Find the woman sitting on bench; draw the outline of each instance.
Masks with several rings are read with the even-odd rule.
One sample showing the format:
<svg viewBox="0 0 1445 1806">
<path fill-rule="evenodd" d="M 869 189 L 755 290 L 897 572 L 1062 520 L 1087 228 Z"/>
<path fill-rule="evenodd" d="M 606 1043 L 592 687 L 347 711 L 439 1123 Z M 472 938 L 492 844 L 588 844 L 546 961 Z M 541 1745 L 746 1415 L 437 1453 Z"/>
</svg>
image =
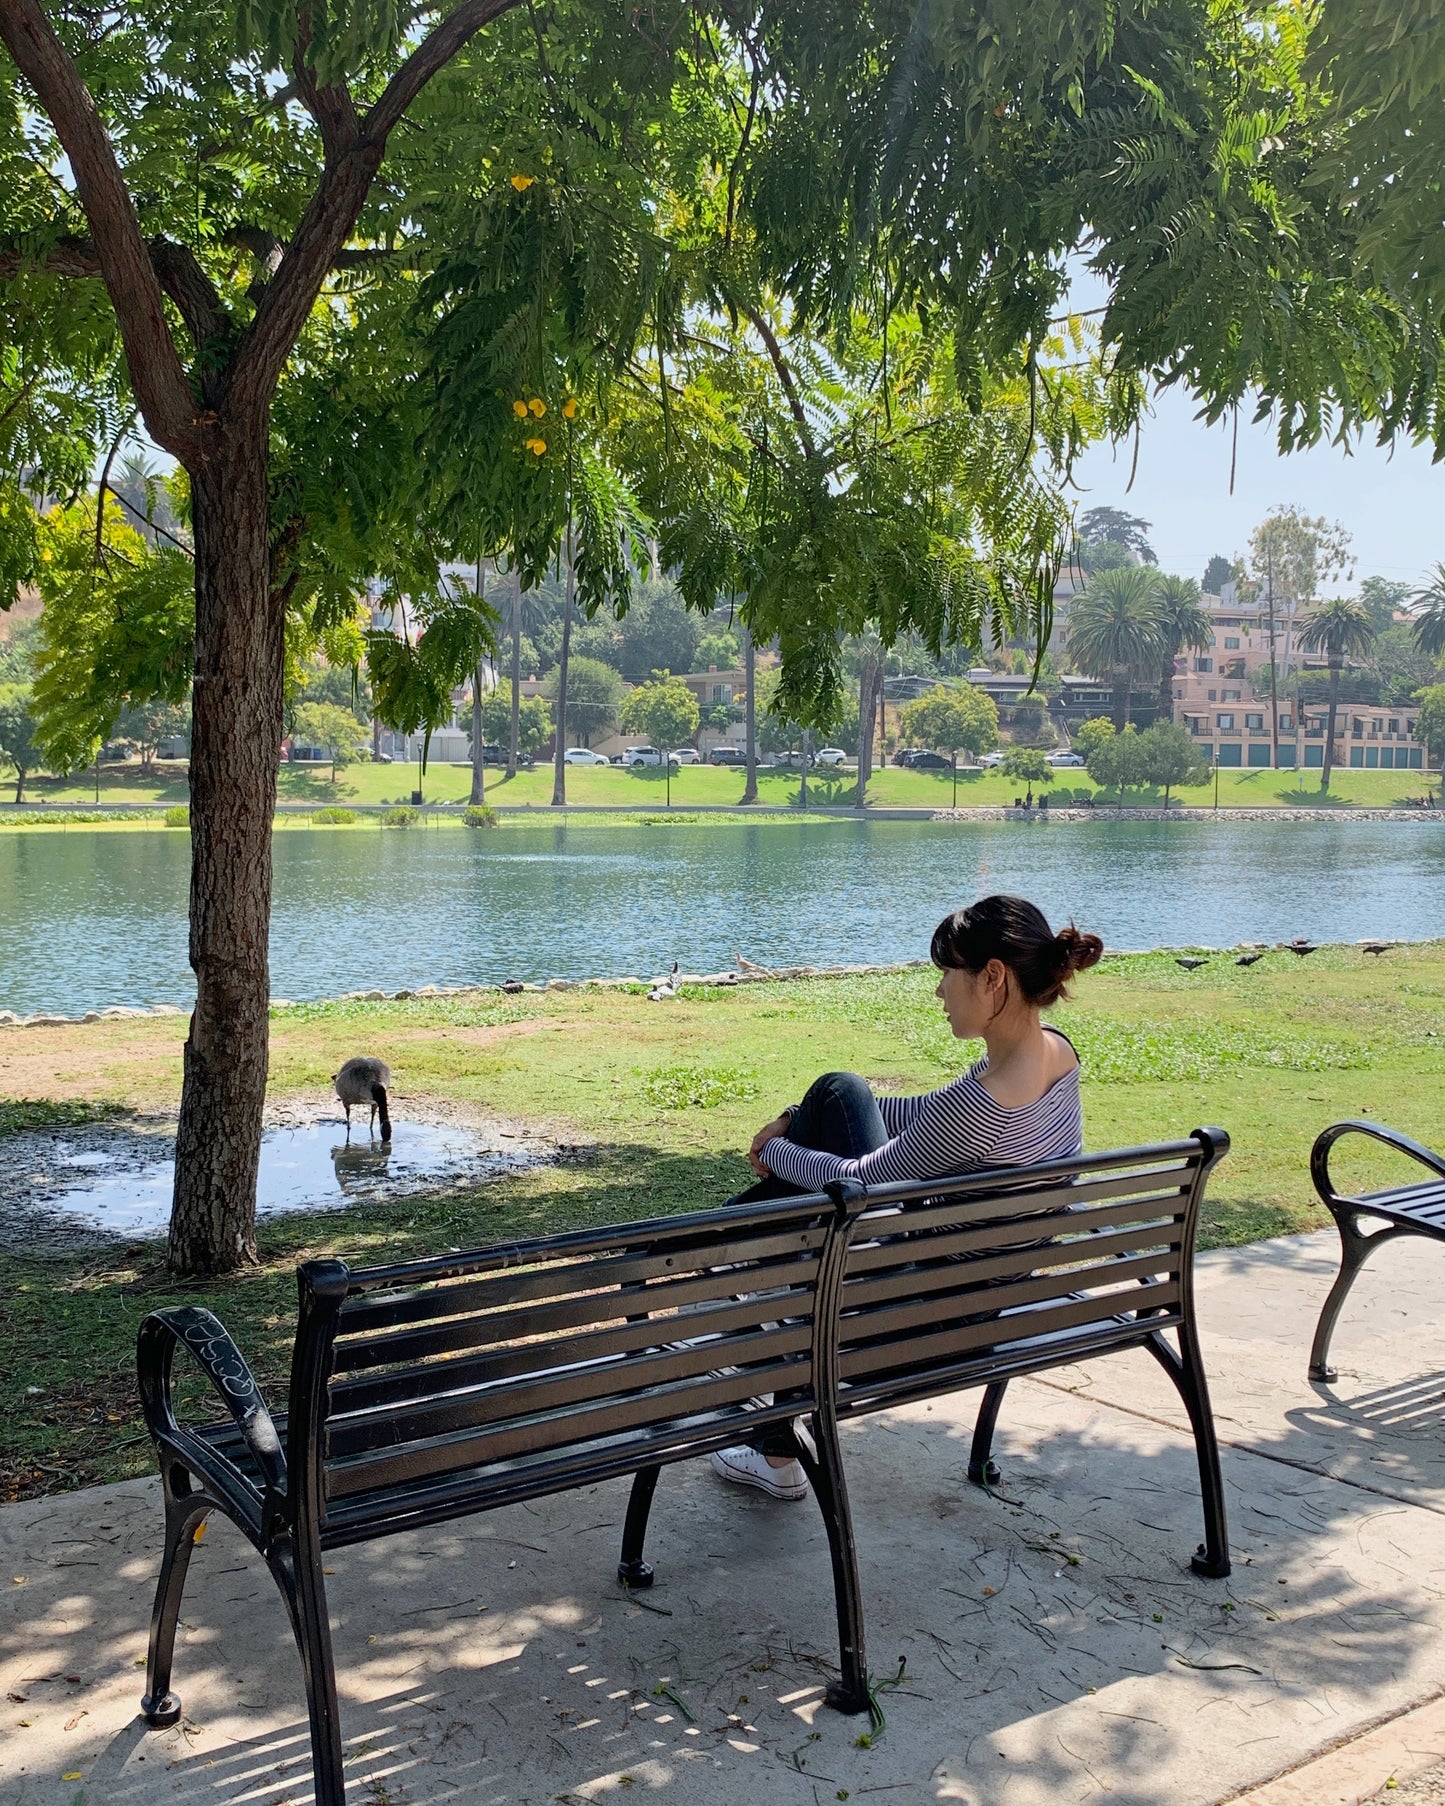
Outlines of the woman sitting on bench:
<svg viewBox="0 0 1445 1806">
<path fill-rule="evenodd" d="M 1056 935 L 1033 903 L 998 894 L 951 913 L 935 930 L 929 953 L 941 976 L 936 992 L 955 1038 L 984 1040 L 986 1053 L 961 1076 L 937 1091 L 913 1096 L 877 1096 L 856 1073 L 828 1072 L 814 1082 L 800 1104 L 787 1108 L 753 1137 L 748 1159 L 761 1180 L 732 1201 L 741 1203 L 818 1190 L 829 1181 L 847 1178 L 871 1185 L 923 1180 L 997 1166 L 1030 1165 L 1083 1151 L 1078 1058 L 1066 1035 L 1040 1020 L 1040 1012 L 1066 996 L 1069 978 L 1099 961 L 1102 941 L 1069 925 Z M 807 1481 L 792 1454 L 791 1428 L 785 1424 L 760 1433 L 756 1445 L 724 1449 L 711 1457 L 720 1477 L 790 1501 L 807 1497 Z"/>
</svg>

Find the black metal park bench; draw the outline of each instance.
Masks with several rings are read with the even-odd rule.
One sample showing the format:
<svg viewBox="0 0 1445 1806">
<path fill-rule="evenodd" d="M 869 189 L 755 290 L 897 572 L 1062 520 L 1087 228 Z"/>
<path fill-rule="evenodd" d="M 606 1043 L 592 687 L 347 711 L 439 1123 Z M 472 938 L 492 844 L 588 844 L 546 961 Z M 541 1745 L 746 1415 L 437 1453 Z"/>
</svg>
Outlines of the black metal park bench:
<svg viewBox="0 0 1445 1806">
<path fill-rule="evenodd" d="M 1402 1133 L 1375 1123 L 1347 1120 L 1330 1126 L 1317 1137 L 1311 1152 L 1311 1177 L 1319 1196 L 1333 1216 L 1341 1239 L 1341 1267 L 1321 1310 L 1310 1354 L 1309 1378 L 1327 1382 L 1339 1377 L 1329 1362 L 1330 1345 L 1339 1314 L 1362 1266 L 1379 1246 L 1404 1236 L 1419 1236 L 1445 1242 L 1445 1159 Z M 1347 1134 L 1361 1134 L 1412 1158 L 1430 1171 L 1432 1178 L 1356 1196 L 1339 1193 L 1329 1175 L 1330 1151 Z M 1385 1226 L 1367 1230 L 1361 1225 L 1373 1219 Z"/>
<path fill-rule="evenodd" d="M 212 1510 L 230 1517 L 264 1557 L 284 1599 L 302 1658 L 319 1806 L 343 1806 L 342 1747 L 323 1560 L 326 1551 L 617 1477 L 633 1475 L 618 1574 L 632 1586 L 651 1582 L 642 1544 L 661 1468 L 704 1455 L 768 1424 L 790 1423 L 828 1532 L 840 1646 L 840 1677 L 827 1692 L 830 1705 L 853 1713 L 868 1708 L 861 1597 L 837 1422 L 844 1417 L 979 1384 L 985 1387 L 969 1475 L 988 1478 L 991 1434 L 1008 1380 L 1084 1357 L 1144 1346 L 1162 1362 L 1184 1396 L 1194 1429 L 1204 1496 L 1206 1540 L 1193 1565 L 1210 1576 L 1229 1572 L 1223 1494 L 1192 1303 L 1191 1256 L 1206 1174 L 1229 1144 L 1221 1130 L 1199 1130 L 1191 1140 L 864 1194 L 861 1187 L 554 1237 L 458 1256 L 353 1270 L 337 1259 L 304 1263 L 287 1412 L 271 1414 L 238 1348 L 210 1311 L 188 1306 L 152 1313 L 140 1328 L 138 1364 L 144 1414 L 158 1451 L 165 1504 L 165 1535 L 142 1711 L 153 1727 L 174 1723 L 182 1711 L 170 1680 L 182 1591 L 197 1529 Z M 170 1382 L 178 1348 L 198 1363 L 227 1408 L 220 1422 L 178 1422 Z"/>
</svg>

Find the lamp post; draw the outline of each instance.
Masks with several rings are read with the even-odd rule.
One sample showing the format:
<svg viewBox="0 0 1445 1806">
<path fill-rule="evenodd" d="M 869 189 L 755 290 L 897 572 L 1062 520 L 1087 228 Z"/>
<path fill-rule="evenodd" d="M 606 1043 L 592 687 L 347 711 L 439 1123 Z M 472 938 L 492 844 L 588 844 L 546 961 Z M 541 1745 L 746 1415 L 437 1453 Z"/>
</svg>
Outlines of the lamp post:
<svg viewBox="0 0 1445 1806">
<path fill-rule="evenodd" d="M 957 807 L 957 791 L 958 753 L 956 747 L 952 753 L 952 807 L 955 811 Z"/>
</svg>

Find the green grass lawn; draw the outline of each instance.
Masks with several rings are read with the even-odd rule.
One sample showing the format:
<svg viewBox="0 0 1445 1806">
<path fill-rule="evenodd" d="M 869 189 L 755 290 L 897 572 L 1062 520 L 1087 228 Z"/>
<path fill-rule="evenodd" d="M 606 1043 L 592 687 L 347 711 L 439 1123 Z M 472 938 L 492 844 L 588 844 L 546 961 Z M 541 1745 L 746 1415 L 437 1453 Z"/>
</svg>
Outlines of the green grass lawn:
<svg viewBox="0 0 1445 1806">
<path fill-rule="evenodd" d="M 8 1384 L 0 1393 L 0 1498 L 143 1472 L 151 1458 L 133 1403 L 133 1336 L 146 1310 L 180 1298 L 204 1299 L 230 1326 L 274 1395 L 288 1358 L 297 1258 L 333 1251 L 360 1263 L 714 1204 L 748 1179 L 741 1151 L 755 1128 L 826 1067 L 853 1067 L 881 1086 L 915 1090 L 945 1082 L 977 1052 L 950 1040 L 924 970 L 856 978 L 692 991 L 663 1006 L 635 994 L 593 991 L 293 1007 L 273 1018 L 272 1094 L 324 1101 L 339 1060 L 358 1051 L 380 1052 L 394 1065 L 396 1119 L 440 1101 L 525 1119 L 596 1151 L 477 1191 L 263 1223 L 260 1266 L 222 1283 L 175 1282 L 154 1243 L 74 1259 L 0 1256 Z M 1204 1223 L 1205 1245 L 1228 1245 L 1319 1225 L 1306 1163 L 1317 1130 L 1343 1116 L 1369 1115 L 1438 1142 L 1440 1083 L 1445 1074 L 1445 941 L 1368 958 L 1349 948 L 1326 949 L 1305 960 L 1279 952 L 1242 971 L 1225 955 L 1186 975 L 1168 953 L 1113 957 L 1080 982 L 1078 1000 L 1058 1013 L 1083 1056 L 1087 1144 L 1094 1148 L 1178 1136 L 1203 1123 L 1225 1126 L 1234 1146 L 1211 1182 Z M 0 1136 L 109 1108 L 173 1109 L 179 1089 L 183 1021 L 150 1020 L 1 1032 L 8 1087 L 34 1102 L 0 1104 Z M 1393 1170 L 1387 1159 L 1355 1156 L 1347 1173 L 1377 1183 Z"/>
<path fill-rule="evenodd" d="M 1322 799 L 1316 773 L 1249 769 L 1220 773 L 1219 800 L 1223 807 L 1360 806 L 1380 807 L 1415 802 L 1429 789 L 1438 789 L 1438 776 L 1423 772 L 1335 771 L 1330 793 Z M 427 803 L 464 802 L 470 794 L 470 767 L 433 764 L 419 781 L 416 766 L 366 764 L 343 767 L 333 784 L 329 769 L 283 765 L 278 776 L 281 802 L 326 805 L 407 803 L 419 782 Z M 632 772 L 617 768 L 578 767 L 567 770 L 568 802 L 649 810 L 662 807 L 668 790 L 660 770 Z M 158 764 L 146 773 L 136 764 L 101 766 L 100 800 L 106 803 L 185 802 L 188 795 L 184 765 Z M 868 801 L 875 806 L 947 808 L 955 795 L 951 773 L 904 771 L 890 766 L 872 777 Z M 671 786 L 672 807 L 739 805 L 745 784 L 741 770 L 699 765 L 674 771 Z M 503 807 L 551 805 L 552 768 L 539 766 L 508 781 L 497 770 L 487 769 L 487 801 Z M 957 791 L 959 806 L 1008 804 L 1021 791 L 1019 784 L 992 771 L 961 771 Z M 81 773 L 66 779 L 40 777 L 27 784 L 27 799 L 80 806 L 95 800 L 94 782 Z M 800 801 L 800 773 L 762 770 L 759 774 L 760 804 L 765 808 L 790 808 Z M 808 783 L 809 803 L 853 803 L 854 781 L 813 773 Z M 1051 788 L 1096 791 L 1085 771 L 1059 771 Z M 1175 793 L 1179 801 L 1199 808 L 1212 805 L 1214 784 Z M 1161 803 L 1160 793 L 1131 793 L 1128 802 Z"/>
</svg>

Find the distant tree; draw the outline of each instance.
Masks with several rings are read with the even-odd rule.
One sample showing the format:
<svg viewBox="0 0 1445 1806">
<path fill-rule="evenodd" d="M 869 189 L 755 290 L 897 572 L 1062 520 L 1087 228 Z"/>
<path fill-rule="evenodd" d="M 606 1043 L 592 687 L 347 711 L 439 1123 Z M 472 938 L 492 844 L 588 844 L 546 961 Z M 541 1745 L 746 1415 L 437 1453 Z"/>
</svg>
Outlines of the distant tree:
<svg viewBox="0 0 1445 1806">
<path fill-rule="evenodd" d="M 16 776 L 15 804 L 22 804 L 25 781 L 42 763 L 42 750 L 38 740 L 39 726 L 33 713 L 29 689 L 23 684 L 0 684 L 0 763 L 12 768 Z"/>
<path fill-rule="evenodd" d="M 1112 543 L 1122 546 L 1135 555 L 1138 562 L 1149 565 L 1157 565 L 1157 557 L 1147 537 L 1152 523 L 1112 507 L 1100 506 L 1086 511 L 1080 521 L 1080 537 L 1089 544 Z"/>
<path fill-rule="evenodd" d="M 966 752 L 978 756 L 998 746 L 998 711 L 991 697 L 972 685 L 967 685 L 954 689 L 940 687 L 903 706 L 899 712 L 899 728 L 906 743 L 949 753 Z"/>
<path fill-rule="evenodd" d="M 1008 751 L 1002 763 L 1001 769 L 1005 776 L 1030 785 L 1047 783 L 1054 773 L 1043 751 L 1035 748 L 1013 746 Z"/>
<path fill-rule="evenodd" d="M 188 706 L 177 705 L 161 700 L 127 704 L 117 719 L 113 731 L 114 737 L 132 743 L 140 753 L 142 768 L 150 768 L 160 743 L 188 735 L 190 726 L 190 711 Z"/>
<path fill-rule="evenodd" d="M 1429 656 L 1438 658 L 1445 654 L 1445 563 L 1437 563 L 1433 576 L 1427 584 L 1413 592 L 1410 599 L 1417 611 L 1413 631 L 1418 648 Z"/>
<path fill-rule="evenodd" d="M 552 715 L 547 703 L 541 696 L 521 697 L 518 703 L 519 753 L 533 754 L 548 740 L 552 732 Z M 486 693 L 482 705 L 482 726 L 487 742 L 507 745 L 510 732 L 512 707 L 509 689 L 498 687 Z"/>
<path fill-rule="evenodd" d="M 368 741 L 367 730 L 349 709 L 329 703 L 306 702 L 295 709 L 294 738 L 302 744 L 322 748 L 330 754 L 333 784 L 339 767 L 355 762 L 366 748 Z"/>
<path fill-rule="evenodd" d="M 1445 801 L 1445 683 L 1427 687 L 1418 693 L 1416 700 L 1419 706 L 1419 712 L 1414 729 L 1414 737 L 1427 748 L 1427 757 L 1438 759 L 1441 764 L 1441 795 Z"/>
<path fill-rule="evenodd" d="M 627 613 L 617 625 L 619 644 L 618 666 L 624 676 L 636 680 L 656 671 L 687 673 L 696 668 L 696 654 L 703 635 L 703 619 L 689 611 L 676 587 L 667 581 L 637 584 Z"/>
<path fill-rule="evenodd" d="M 1354 569 L 1350 535 L 1340 523 L 1308 516 L 1293 506 L 1280 506 L 1271 511 L 1250 537 L 1251 570 L 1264 611 L 1269 643 L 1270 701 L 1271 736 L 1274 760 L 1278 764 L 1278 621 L 1311 604 L 1328 581 L 1348 574 Z"/>
<path fill-rule="evenodd" d="M 9 623 L 9 632 L 0 642 L 0 683 L 29 683 L 33 676 L 33 657 L 39 645 L 39 624 L 32 620 L 19 620 Z"/>
<path fill-rule="evenodd" d="M 1216 553 L 1210 557 L 1203 576 L 1201 587 L 1204 593 L 1217 597 L 1221 594 L 1223 585 L 1231 580 L 1233 573 L 1231 561 Z"/>
<path fill-rule="evenodd" d="M 644 734 L 650 743 L 662 750 L 676 749 L 691 742 L 700 725 L 700 710 L 695 696 L 682 679 L 663 670 L 656 673 L 651 681 L 639 685 L 626 695 L 621 710 L 622 724 L 626 731 Z"/>
<path fill-rule="evenodd" d="M 1108 718 L 1096 717 L 1085 721 L 1073 732 L 1072 739 L 1073 748 L 1087 762 L 1095 748 L 1103 742 L 1112 738 L 1116 731 L 1112 722 Z"/>
<path fill-rule="evenodd" d="M 1082 538 L 1079 542 L 1079 562 L 1086 578 L 1090 579 L 1107 571 L 1136 568 L 1139 562 L 1125 545 L 1118 541 L 1107 539 L 1091 540 Z"/>
<path fill-rule="evenodd" d="M 1329 668 L 1329 710 L 1320 789 L 1327 792 L 1332 771 L 1340 674 L 1346 657 L 1362 659 L 1368 655 L 1376 639 L 1376 630 L 1368 612 L 1358 601 L 1341 597 L 1321 603 L 1306 618 L 1302 627 L 1301 642 L 1306 648 L 1327 653 Z"/>
<path fill-rule="evenodd" d="M 1200 756 L 1201 748 L 1184 727 L 1171 721 L 1160 720 L 1151 725 L 1137 740 L 1139 782 L 1164 788 L 1164 808 L 1169 806 L 1171 788 L 1182 785 L 1199 785 L 1207 781 L 1210 766 Z"/>
<path fill-rule="evenodd" d="M 304 674 L 292 702 L 327 703 L 350 710 L 361 723 L 369 725 L 372 718 L 372 704 L 370 684 L 363 665 L 353 669 L 325 663 L 311 666 Z"/>
<path fill-rule="evenodd" d="M 1130 687 L 1137 677 L 1157 672 L 1167 644 L 1155 570 L 1142 566 L 1130 566 L 1094 576 L 1070 607 L 1067 644 L 1073 660 L 1091 677 L 1111 679 L 1114 689 L 1114 726 L 1121 733 L 1128 720 Z"/>
<path fill-rule="evenodd" d="M 1142 737 L 1130 723 L 1123 731 L 1097 741 L 1087 758 L 1087 771 L 1101 787 L 1115 790 L 1117 802 L 1122 802 L 1125 791 L 1144 783 L 1142 745 Z"/>
<path fill-rule="evenodd" d="M 569 658 L 567 692 L 568 739 L 574 744 L 589 746 L 612 730 L 617 723 L 624 698 L 624 686 L 619 673 L 611 666 L 591 657 L 574 654 Z M 543 693 L 555 704 L 561 668 L 554 668 L 546 680 Z"/>
<path fill-rule="evenodd" d="M 1395 627 L 1395 613 L 1407 610 L 1410 599 L 1410 585 L 1376 576 L 1369 576 L 1361 582 L 1358 600 L 1369 615 L 1377 633 L 1383 634 Z"/>
<path fill-rule="evenodd" d="M 728 670 L 737 668 L 741 654 L 737 636 L 728 629 L 706 633 L 696 647 L 694 658 L 699 670 L 707 670 L 715 666 L 719 670 Z"/>
<path fill-rule="evenodd" d="M 1202 605 L 1199 585 L 1194 580 L 1172 575 L 1162 575 L 1158 580 L 1157 588 L 1162 646 L 1159 688 L 1158 721 L 1171 722 L 1173 717 L 1173 687 L 1176 657 L 1187 649 L 1205 653 L 1213 644 L 1213 622 Z"/>
<path fill-rule="evenodd" d="M 1370 656 L 1371 667 L 1380 680 L 1380 699 L 1392 706 L 1404 706 L 1416 691 L 1437 681 L 1440 673 L 1440 660 L 1421 650 L 1410 625 L 1400 623 L 1386 628 L 1379 633 Z"/>
</svg>

